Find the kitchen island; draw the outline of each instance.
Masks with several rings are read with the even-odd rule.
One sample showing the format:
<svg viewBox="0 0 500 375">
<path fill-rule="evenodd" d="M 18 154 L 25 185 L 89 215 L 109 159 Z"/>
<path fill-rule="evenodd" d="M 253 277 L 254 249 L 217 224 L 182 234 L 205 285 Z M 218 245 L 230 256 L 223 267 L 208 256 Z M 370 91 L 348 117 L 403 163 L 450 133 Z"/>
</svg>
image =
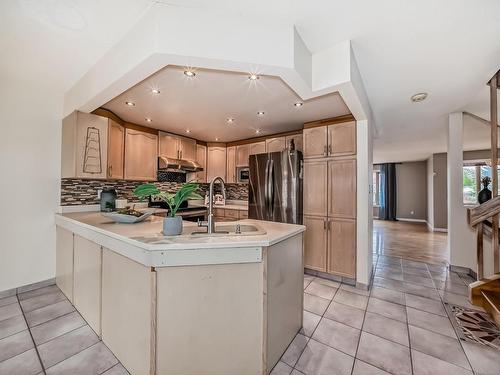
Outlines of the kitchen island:
<svg viewBox="0 0 500 375">
<path fill-rule="evenodd" d="M 116 224 L 96 212 L 56 214 L 57 236 L 57 284 L 91 326 L 132 375 L 153 374 L 268 374 L 302 326 L 303 292 L 303 226 L 251 220 L 244 220 L 230 223 L 244 228 L 256 228 L 253 233 L 209 236 L 190 234 L 198 230 L 195 223 L 185 222 L 183 235 L 176 237 L 161 236 L 162 219 L 153 216 L 144 222 L 135 224 Z"/>
</svg>

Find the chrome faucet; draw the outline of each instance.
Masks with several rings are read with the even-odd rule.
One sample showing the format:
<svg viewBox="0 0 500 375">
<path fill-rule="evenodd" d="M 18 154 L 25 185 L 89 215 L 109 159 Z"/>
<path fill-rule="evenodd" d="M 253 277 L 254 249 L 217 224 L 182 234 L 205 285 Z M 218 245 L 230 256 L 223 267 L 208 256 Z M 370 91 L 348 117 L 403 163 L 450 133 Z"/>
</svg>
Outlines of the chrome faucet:
<svg viewBox="0 0 500 375">
<path fill-rule="evenodd" d="M 208 221 L 199 221 L 198 224 L 199 227 L 207 227 L 207 233 L 211 234 L 215 232 L 215 223 L 213 211 L 213 190 L 215 182 L 220 181 L 222 189 L 222 193 L 225 201 L 226 197 L 226 191 L 224 181 L 221 176 L 217 176 L 210 182 L 209 191 L 209 198 Z"/>
</svg>

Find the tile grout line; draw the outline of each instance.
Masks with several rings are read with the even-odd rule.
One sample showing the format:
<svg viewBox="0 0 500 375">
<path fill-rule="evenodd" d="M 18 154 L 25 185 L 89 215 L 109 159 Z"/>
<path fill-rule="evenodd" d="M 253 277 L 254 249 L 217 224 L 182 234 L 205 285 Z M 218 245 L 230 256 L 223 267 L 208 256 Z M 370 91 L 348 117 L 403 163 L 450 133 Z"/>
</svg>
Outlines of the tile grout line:
<svg viewBox="0 0 500 375">
<path fill-rule="evenodd" d="M 36 353 L 41 367 L 42 369 L 43 374 L 46 375 L 46 370 L 41 358 L 38 348 L 35 342 L 32 334 L 31 329 L 26 318 L 24 310 L 19 302 L 19 306 L 21 310 L 21 312 L 26 324 L 28 332 L 30 336 Z M 16 296 L 18 296 L 17 293 Z"/>
</svg>

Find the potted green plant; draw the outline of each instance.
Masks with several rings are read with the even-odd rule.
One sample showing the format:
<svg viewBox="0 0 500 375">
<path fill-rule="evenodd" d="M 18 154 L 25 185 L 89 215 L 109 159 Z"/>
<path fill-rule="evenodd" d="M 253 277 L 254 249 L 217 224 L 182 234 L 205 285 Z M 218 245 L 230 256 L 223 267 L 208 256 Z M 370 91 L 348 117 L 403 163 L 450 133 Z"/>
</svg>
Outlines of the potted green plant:
<svg viewBox="0 0 500 375">
<path fill-rule="evenodd" d="M 199 189 L 199 185 L 195 183 L 186 183 L 175 193 L 164 192 L 159 190 L 154 184 L 149 183 L 147 184 L 143 184 L 137 187 L 134 191 L 134 195 L 142 199 L 146 198 L 150 196 L 159 198 L 168 204 L 168 216 L 166 216 L 163 222 L 163 234 L 167 236 L 176 235 L 180 235 L 182 232 L 182 216 L 175 216 L 182 202 L 191 199 L 202 199 L 202 196 L 195 192 Z"/>
</svg>

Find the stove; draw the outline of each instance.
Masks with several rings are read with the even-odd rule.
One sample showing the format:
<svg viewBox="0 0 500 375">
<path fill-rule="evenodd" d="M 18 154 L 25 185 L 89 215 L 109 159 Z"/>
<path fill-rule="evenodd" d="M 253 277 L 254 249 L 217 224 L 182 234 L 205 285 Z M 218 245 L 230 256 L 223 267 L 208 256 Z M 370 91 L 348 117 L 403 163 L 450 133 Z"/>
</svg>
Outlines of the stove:
<svg viewBox="0 0 500 375">
<path fill-rule="evenodd" d="M 177 215 L 182 217 L 184 220 L 197 222 L 198 220 L 202 221 L 207 220 L 208 213 L 207 208 L 203 206 L 195 207 L 189 207 L 187 200 L 180 205 L 180 206 L 177 212 Z M 168 210 L 168 205 L 164 201 L 150 197 L 148 206 L 155 208 L 160 208 Z M 162 212 L 156 212 L 152 215 L 163 217 L 166 217 L 168 213 L 166 210 Z"/>
</svg>

